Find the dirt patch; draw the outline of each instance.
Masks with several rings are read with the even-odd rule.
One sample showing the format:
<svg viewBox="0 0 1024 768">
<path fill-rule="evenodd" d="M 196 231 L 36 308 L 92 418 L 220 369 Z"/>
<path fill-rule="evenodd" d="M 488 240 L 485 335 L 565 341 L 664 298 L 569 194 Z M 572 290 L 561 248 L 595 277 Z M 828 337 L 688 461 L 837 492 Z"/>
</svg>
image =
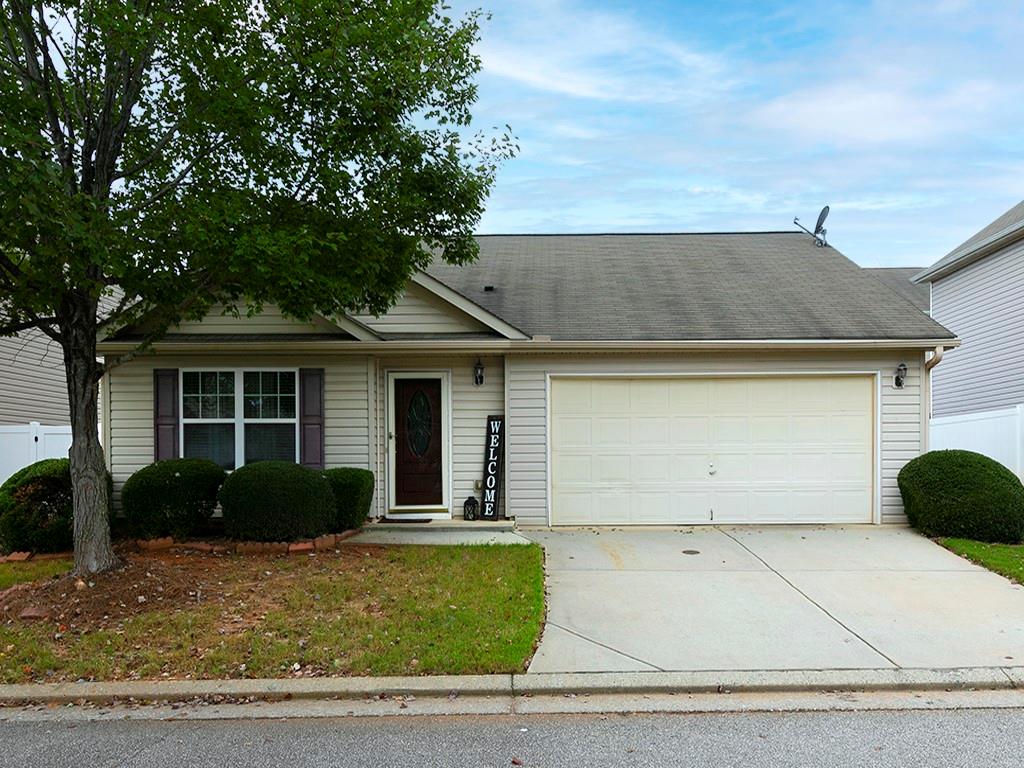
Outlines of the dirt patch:
<svg viewBox="0 0 1024 768">
<path fill-rule="evenodd" d="M 184 552 L 119 552 L 123 566 L 110 572 L 83 579 L 68 575 L 30 584 L 20 584 L 0 595 L 0 619 L 18 622 L 26 611 L 44 613 L 48 620 L 68 630 L 85 631 L 115 627 L 134 616 L 155 611 L 177 612 L 211 604 L 222 607 L 222 626 L 228 633 L 247 629 L 265 613 L 269 596 L 280 593 L 280 588 L 314 574 L 361 569 L 367 557 L 380 556 L 380 547 L 350 546 L 338 552 L 319 552 L 315 556 L 243 555 Z"/>
</svg>

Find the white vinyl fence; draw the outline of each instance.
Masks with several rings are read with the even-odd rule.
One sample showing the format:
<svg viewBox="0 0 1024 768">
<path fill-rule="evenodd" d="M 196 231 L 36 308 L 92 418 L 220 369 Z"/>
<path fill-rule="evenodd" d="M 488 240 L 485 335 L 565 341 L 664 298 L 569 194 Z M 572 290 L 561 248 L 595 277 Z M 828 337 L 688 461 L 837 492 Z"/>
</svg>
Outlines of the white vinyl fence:
<svg viewBox="0 0 1024 768">
<path fill-rule="evenodd" d="M 930 421 L 930 439 L 929 446 L 931 450 L 956 449 L 972 450 L 999 461 L 1024 479 L 1024 404 L 1015 407 L 969 414 L 935 418 Z"/>
<path fill-rule="evenodd" d="M 27 425 L 9 426 L 0 426 L 0 483 L 25 466 L 46 458 L 66 458 L 71 445 L 72 437 L 70 425 L 62 426 L 49 426 L 33 422 Z"/>
</svg>

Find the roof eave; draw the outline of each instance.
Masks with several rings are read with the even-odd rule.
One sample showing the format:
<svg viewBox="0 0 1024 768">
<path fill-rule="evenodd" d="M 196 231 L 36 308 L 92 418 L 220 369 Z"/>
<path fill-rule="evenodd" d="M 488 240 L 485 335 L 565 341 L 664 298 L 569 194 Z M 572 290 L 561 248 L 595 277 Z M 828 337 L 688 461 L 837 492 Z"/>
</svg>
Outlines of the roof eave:
<svg viewBox="0 0 1024 768">
<path fill-rule="evenodd" d="M 487 351 L 499 352 L 554 353 L 605 351 L 653 352 L 659 351 L 764 349 L 797 350 L 933 349 L 940 346 L 949 349 L 960 345 L 959 338 L 895 339 L 750 339 L 728 340 L 592 340 L 588 341 L 568 340 L 518 339 L 398 341 L 291 340 L 285 341 L 262 340 L 257 342 L 241 341 L 205 343 L 199 337 L 194 341 L 155 342 L 153 349 L 156 353 L 183 352 L 194 354 L 219 354 L 236 350 L 251 352 L 348 352 L 364 354 L 370 352 L 390 353 L 399 352 L 417 353 L 450 352 L 480 353 Z M 114 354 L 134 349 L 135 341 L 107 341 L 98 345 L 100 354 Z"/>
<path fill-rule="evenodd" d="M 955 272 L 1024 238 L 1024 220 L 997 232 L 980 242 L 958 254 L 954 250 L 952 260 L 942 263 L 945 258 L 912 277 L 911 281 L 915 283 L 932 282 Z"/>
</svg>

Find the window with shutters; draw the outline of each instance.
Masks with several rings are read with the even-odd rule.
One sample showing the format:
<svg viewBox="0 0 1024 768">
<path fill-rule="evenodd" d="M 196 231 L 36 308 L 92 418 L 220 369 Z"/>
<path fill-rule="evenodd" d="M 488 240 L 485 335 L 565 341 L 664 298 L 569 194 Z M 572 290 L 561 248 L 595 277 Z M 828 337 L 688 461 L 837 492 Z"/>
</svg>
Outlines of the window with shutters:
<svg viewBox="0 0 1024 768">
<path fill-rule="evenodd" d="M 232 470 L 244 464 L 267 460 L 280 460 L 298 462 L 298 408 L 297 369 L 229 369 L 203 370 L 183 369 L 181 373 L 181 456 L 188 458 L 202 458 L 212 460 L 227 470 Z"/>
</svg>

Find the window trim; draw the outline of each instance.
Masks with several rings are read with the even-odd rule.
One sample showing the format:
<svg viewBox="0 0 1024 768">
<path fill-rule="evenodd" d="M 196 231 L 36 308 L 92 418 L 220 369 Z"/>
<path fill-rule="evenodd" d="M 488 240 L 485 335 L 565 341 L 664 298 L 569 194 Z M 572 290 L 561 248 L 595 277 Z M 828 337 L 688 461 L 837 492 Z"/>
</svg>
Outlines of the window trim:
<svg viewBox="0 0 1024 768">
<path fill-rule="evenodd" d="M 178 392 L 179 456 L 185 457 L 185 426 L 189 424 L 234 424 L 235 470 L 245 465 L 245 425 L 250 424 L 294 424 L 295 450 L 294 463 L 300 464 L 300 412 L 301 414 L 299 368 L 295 367 L 260 366 L 256 367 L 216 366 L 204 367 L 179 368 Z M 264 372 L 289 373 L 294 375 L 295 389 L 295 416 L 291 418 L 244 418 L 244 373 L 263 373 Z M 186 373 L 232 373 L 234 377 L 234 418 L 185 418 L 184 413 L 184 377 Z"/>
</svg>

